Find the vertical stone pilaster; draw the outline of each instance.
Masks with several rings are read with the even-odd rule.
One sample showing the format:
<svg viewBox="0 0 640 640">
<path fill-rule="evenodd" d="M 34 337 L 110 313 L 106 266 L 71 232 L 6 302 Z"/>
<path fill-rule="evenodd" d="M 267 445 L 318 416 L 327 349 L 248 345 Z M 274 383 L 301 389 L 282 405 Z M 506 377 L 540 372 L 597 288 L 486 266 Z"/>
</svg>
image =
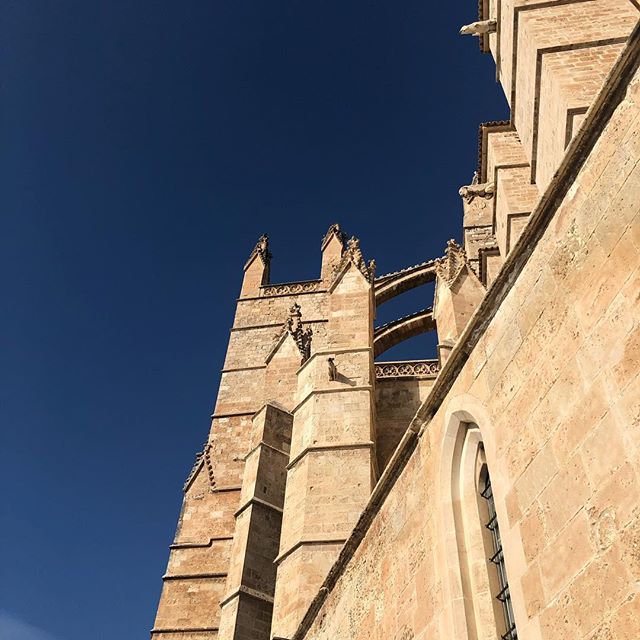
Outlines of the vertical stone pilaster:
<svg viewBox="0 0 640 640">
<path fill-rule="evenodd" d="M 268 248 L 269 244 L 267 235 L 261 236 L 251 254 L 244 268 L 244 274 L 240 297 L 249 297 L 258 296 L 260 291 L 261 286 L 268 284 L 269 280 L 271 254 Z"/>
<path fill-rule="evenodd" d="M 451 350 L 460 336 L 473 313 L 485 295 L 485 289 L 469 264 L 464 249 L 453 240 L 449 240 L 445 257 L 438 262 L 437 269 L 436 288 L 433 313 L 436 324 L 438 336 L 438 353 L 441 366 L 445 363 Z"/>
<path fill-rule="evenodd" d="M 341 260 L 344 250 L 344 235 L 338 224 L 332 224 L 329 228 L 323 239 L 321 246 L 322 255 L 321 278 L 324 282 L 329 282 L 333 274 L 333 270 L 337 267 Z"/>
<path fill-rule="evenodd" d="M 212 423 L 212 436 L 198 456 L 184 488 L 184 499 L 175 537 L 171 546 L 167 569 L 163 579 L 163 586 L 152 636 L 152 640 L 162 640 L 170 637 L 196 637 L 204 639 L 217 639 L 220 615 L 219 602 L 223 595 L 227 576 L 230 552 L 234 531 L 234 514 L 238 506 L 242 468 L 229 451 L 238 446 L 243 451 L 242 434 L 250 424 L 248 415 L 221 418 L 214 417 Z"/>
<path fill-rule="evenodd" d="M 287 466 L 291 441 L 292 415 L 280 407 L 268 403 L 254 415 L 250 450 L 245 457 L 244 475 L 239 509 L 235 513 L 236 523 L 225 594 L 221 602 L 220 640 L 268 640 L 271 623 L 276 573 L 274 561 L 278 553 Z"/>
<path fill-rule="evenodd" d="M 370 495 L 377 474 L 375 450 L 373 383 L 373 299 L 370 273 L 362 260 L 356 241 L 337 267 L 335 279 L 329 288 L 328 345 L 327 350 L 315 352 L 298 372 L 297 404 L 294 410 L 291 456 L 288 468 L 281 540 L 271 635 L 275 638 L 288 638 L 292 635 L 355 524 Z"/>
</svg>

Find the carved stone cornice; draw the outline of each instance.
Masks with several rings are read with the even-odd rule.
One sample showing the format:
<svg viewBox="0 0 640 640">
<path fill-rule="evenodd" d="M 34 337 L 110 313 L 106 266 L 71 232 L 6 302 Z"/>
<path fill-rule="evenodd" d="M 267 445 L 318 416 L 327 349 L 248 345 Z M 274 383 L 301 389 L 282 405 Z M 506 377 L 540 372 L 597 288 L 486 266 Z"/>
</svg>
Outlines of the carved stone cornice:
<svg viewBox="0 0 640 640">
<path fill-rule="evenodd" d="M 436 261 L 436 273 L 438 277 L 450 286 L 454 283 L 467 263 L 466 253 L 463 247 L 457 244 L 456 240 L 450 239 L 447 244 L 445 256 Z"/>
</svg>

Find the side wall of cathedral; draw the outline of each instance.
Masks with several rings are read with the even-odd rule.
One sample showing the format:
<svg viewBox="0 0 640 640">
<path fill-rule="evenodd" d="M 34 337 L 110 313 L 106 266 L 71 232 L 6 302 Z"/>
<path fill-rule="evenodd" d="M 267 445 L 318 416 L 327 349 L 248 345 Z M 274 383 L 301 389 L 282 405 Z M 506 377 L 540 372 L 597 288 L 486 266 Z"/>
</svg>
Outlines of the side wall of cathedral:
<svg viewBox="0 0 640 640">
<path fill-rule="evenodd" d="M 459 640 L 603 638 L 640 638 L 640 321 L 640 26 L 637 0 L 481 0 L 479 21 L 461 30 L 478 36 L 481 50 L 491 54 L 511 111 L 511 121 L 481 124 L 479 134 L 479 166 L 472 182 L 460 189 L 463 213 L 462 246 L 450 239 L 444 257 L 376 277 L 374 261 L 365 261 L 358 241 L 333 224 L 322 241 L 319 279 L 271 285 L 268 237 L 262 236 L 247 261 L 208 439 L 184 485 L 184 501 L 166 570 L 152 640 L 280 640 L 453 638 Z M 428 283 L 436 283 L 433 305 L 376 328 L 376 308 L 395 296 Z M 404 340 L 425 331 L 436 331 L 439 347 L 431 360 L 382 361 L 382 353 Z"/>
<path fill-rule="evenodd" d="M 477 530 L 483 514 L 469 495 L 479 492 L 475 463 L 481 455 L 490 470 L 518 636 L 527 640 L 579 638 L 640 638 L 640 330 L 638 312 L 640 296 L 640 74 L 636 71 L 620 104 L 563 199 L 556 203 L 548 226 L 434 414 L 419 425 L 416 447 L 319 610 L 315 612 L 310 627 L 295 637 L 323 639 L 494 638 L 502 623 L 491 602 L 492 591 L 483 579 L 487 574 L 487 555 Z M 480 445 L 467 442 L 472 431 Z"/>
</svg>

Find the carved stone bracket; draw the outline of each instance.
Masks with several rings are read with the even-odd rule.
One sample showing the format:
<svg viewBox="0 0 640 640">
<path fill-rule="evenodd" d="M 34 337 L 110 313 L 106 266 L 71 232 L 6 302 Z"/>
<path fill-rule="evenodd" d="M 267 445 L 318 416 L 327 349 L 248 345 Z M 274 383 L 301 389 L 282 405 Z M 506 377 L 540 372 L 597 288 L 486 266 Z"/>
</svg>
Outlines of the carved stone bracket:
<svg viewBox="0 0 640 640">
<path fill-rule="evenodd" d="M 448 241 L 445 256 L 436 261 L 436 272 L 438 277 L 449 285 L 452 285 L 457 278 L 467 262 L 466 251 L 452 239 Z"/>
</svg>

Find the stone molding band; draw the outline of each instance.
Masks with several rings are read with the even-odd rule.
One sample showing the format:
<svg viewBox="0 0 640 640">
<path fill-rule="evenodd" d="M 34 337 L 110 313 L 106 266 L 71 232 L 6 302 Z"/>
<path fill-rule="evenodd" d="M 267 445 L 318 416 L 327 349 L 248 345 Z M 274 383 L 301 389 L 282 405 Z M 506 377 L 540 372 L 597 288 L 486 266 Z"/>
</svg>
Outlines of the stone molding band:
<svg viewBox="0 0 640 640">
<path fill-rule="evenodd" d="M 335 393 L 339 393 L 363 391 L 367 391 L 369 392 L 373 391 L 373 386 L 369 385 L 359 385 L 357 386 L 339 387 L 335 388 L 317 389 L 310 391 L 294 408 L 291 413 L 294 414 L 312 397 L 318 395 L 322 395 Z"/>
<path fill-rule="evenodd" d="M 199 627 L 197 628 L 169 628 L 151 629 L 150 633 L 153 634 L 180 633 L 191 633 L 214 632 L 218 632 L 220 628 L 216 627 Z"/>
<path fill-rule="evenodd" d="M 254 496 L 248 500 L 234 513 L 234 517 L 237 518 L 250 506 L 254 505 L 258 505 L 277 512 L 281 514 L 283 513 L 283 509 L 267 501 L 261 499 Z"/>
<path fill-rule="evenodd" d="M 287 550 L 279 554 L 277 558 L 273 562 L 278 565 L 299 548 L 303 546 L 332 545 L 336 545 L 338 544 L 343 545 L 347 539 L 343 538 L 329 538 L 325 539 L 321 538 L 304 538 L 295 543 Z"/>
<path fill-rule="evenodd" d="M 171 549 L 179 549 L 202 548 L 212 547 L 213 542 L 222 541 L 226 541 L 234 539 L 232 535 L 228 535 L 226 536 L 222 536 L 214 537 L 210 538 L 208 542 L 203 543 L 193 542 L 177 543 L 173 543 L 168 547 Z"/>
<path fill-rule="evenodd" d="M 326 356 L 339 355 L 345 353 L 353 353 L 372 352 L 373 350 L 371 347 L 367 346 L 366 347 L 352 348 L 326 349 L 312 353 L 308 359 L 303 363 L 295 374 L 299 375 L 302 370 L 311 362 L 318 357 Z"/>
<path fill-rule="evenodd" d="M 273 597 L 261 591 L 242 585 L 225 597 L 219 603 L 220 607 L 222 607 L 235 598 L 244 595 L 272 604 L 275 601 Z"/>
<path fill-rule="evenodd" d="M 276 323 L 272 323 L 257 325 L 240 326 L 236 327 L 235 326 L 230 329 L 230 332 L 245 331 L 250 330 L 272 328 L 277 328 L 282 327 L 282 322 L 278 322 Z M 305 324 L 324 323 L 328 323 L 328 319 L 322 318 L 317 319 L 311 319 L 309 320 L 305 319 Z"/>
<path fill-rule="evenodd" d="M 211 572 L 209 573 L 185 574 L 165 574 L 162 578 L 163 581 L 180 580 L 186 580 L 193 579 L 191 580 L 210 579 L 219 579 L 228 577 L 226 572 Z"/>
<path fill-rule="evenodd" d="M 241 412 L 217 413 L 212 413 L 210 417 L 212 419 L 221 418 L 236 417 L 247 416 L 251 416 L 255 415 L 256 411 L 243 411 Z"/>
<path fill-rule="evenodd" d="M 249 296 L 236 299 L 238 303 L 248 301 L 262 300 L 268 298 L 287 297 L 303 295 L 315 295 L 328 293 L 326 289 L 315 289 L 315 290 L 295 292 L 296 293 L 288 293 L 276 294 L 253 296 Z"/>
<path fill-rule="evenodd" d="M 263 441 L 261 441 L 246 454 L 243 459 L 246 461 L 252 454 L 262 447 L 267 448 L 287 458 L 288 459 L 290 454 L 279 449 Z"/>
<path fill-rule="evenodd" d="M 375 445 L 371 440 L 367 442 L 357 443 L 341 443 L 322 445 L 314 445 L 306 447 L 299 453 L 291 459 L 286 468 L 288 470 L 295 466 L 306 454 L 325 451 L 338 450 L 373 449 Z"/>
<path fill-rule="evenodd" d="M 244 367 L 226 368 L 221 369 L 220 372 L 221 374 L 228 373 L 246 371 L 253 370 L 257 370 L 266 368 L 265 364 L 261 365 L 249 366 Z"/>
</svg>

